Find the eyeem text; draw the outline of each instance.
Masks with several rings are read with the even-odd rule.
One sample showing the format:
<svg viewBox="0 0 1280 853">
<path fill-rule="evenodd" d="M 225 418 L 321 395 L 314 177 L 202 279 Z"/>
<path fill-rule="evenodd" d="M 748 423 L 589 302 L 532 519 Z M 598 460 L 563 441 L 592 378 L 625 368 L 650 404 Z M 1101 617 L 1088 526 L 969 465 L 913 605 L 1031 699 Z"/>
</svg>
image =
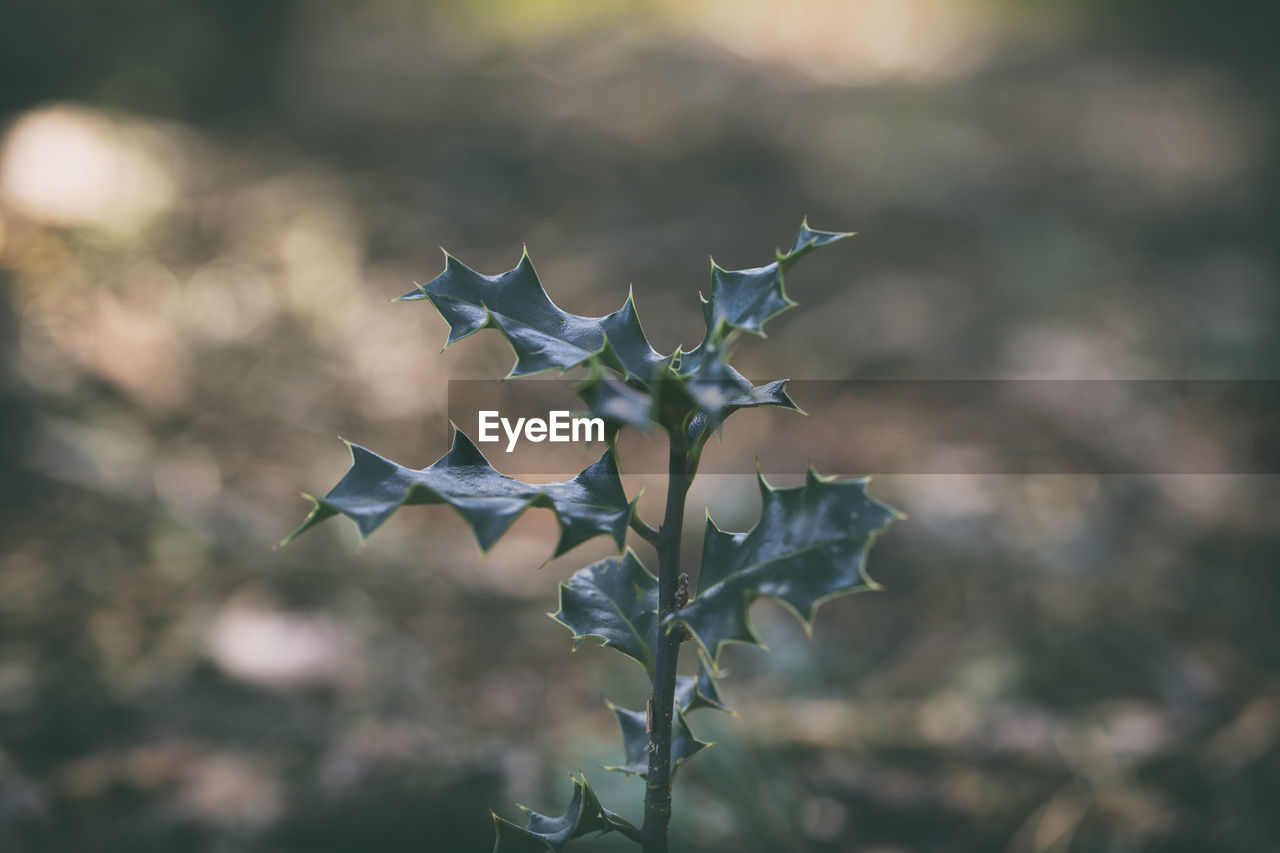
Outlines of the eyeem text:
<svg viewBox="0 0 1280 853">
<path fill-rule="evenodd" d="M 500 442 L 501 437 L 497 431 L 500 425 L 507 438 L 506 452 L 513 452 L 517 441 L 523 435 L 526 440 L 536 443 L 546 440 L 553 442 L 579 442 L 604 441 L 604 422 L 602 418 L 571 417 L 571 413 L 566 410 L 549 411 L 547 418 L 517 418 L 513 424 L 510 419 L 503 417 L 495 410 L 480 410 L 478 414 L 478 441 L 484 443 Z"/>
</svg>

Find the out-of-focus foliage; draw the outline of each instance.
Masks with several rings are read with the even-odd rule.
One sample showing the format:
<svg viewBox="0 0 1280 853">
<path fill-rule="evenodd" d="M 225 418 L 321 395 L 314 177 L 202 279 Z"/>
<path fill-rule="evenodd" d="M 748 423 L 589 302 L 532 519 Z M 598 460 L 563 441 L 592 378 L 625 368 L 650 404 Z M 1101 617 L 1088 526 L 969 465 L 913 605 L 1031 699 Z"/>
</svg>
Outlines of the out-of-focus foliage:
<svg viewBox="0 0 1280 853">
<path fill-rule="evenodd" d="M 573 778 L 573 793 L 565 814 L 559 817 L 552 817 L 527 809 L 527 824 L 523 827 L 499 817 L 495 817 L 497 837 L 495 849 L 508 853 L 540 853 L 546 850 L 560 851 L 567 842 L 593 833 L 598 834 L 619 831 L 638 841 L 639 830 L 624 819 L 604 807 L 584 777 Z"/>
<path fill-rule="evenodd" d="M 649 770 L 649 752 L 650 736 L 647 728 L 648 710 L 630 710 L 610 704 L 621 731 L 626 762 L 616 765 L 605 765 L 606 769 L 640 777 L 647 778 Z M 671 771 L 674 779 L 678 768 L 712 744 L 698 739 L 689 727 L 683 708 L 679 707 L 678 700 L 674 712 L 671 742 Z"/>
<path fill-rule="evenodd" d="M 1278 366 L 1279 70 L 1265 39 L 1277 26 L 1273 3 L 1069 4 L 806 2 L 601 5 L 590 14 L 494 13 L 428 3 L 60 3 L 3 5 L 0 207 L 0 848 L 18 850 L 484 850 L 492 840 L 487 804 L 521 798 L 545 813 L 564 805 L 564 772 L 617 762 L 616 731 L 600 705 L 606 693 L 638 708 L 641 687 L 586 644 L 570 662 L 545 609 L 568 563 L 536 568 L 555 532 L 551 514 L 525 514 L 482 562 L 463 522 L 444 512 L 397 517 L 354 557 L 354 532 L 320 529 L 281 552 L 269 548 L 294 521 L 297 484 L 334 482 L 343 472 L 339 433 L 404 461 L 436 459 L 446 448 L 445 380 L 505 373 L 511 358 L 500 340 L 437 355 L 445 324 L 387 301 L 439 268 L 438 244 L 492 275 L 526 242 L 566 311 L 592 317 L 617 309 L 617 282 L 631 280 L 659 352 L 701 339 L 703 320 L 687 312 L 708 247 L 726 267 L 747 264 L 804 215 L 860 231 L 849 258 L 806 260 L 803 320 L 775 319 L 767 349 L 744 339 L 737 362 L 746 377 L 1274 377 Z M 675 833 L 705 850 L 1260 850 L 1280 834 L 1272 804 L 1280 787 L 1275 483 L 1263 478 L 913 477 L 877 479 L 877 494 L 912 511 L 911 529 L 878 545 L 871 571 L 889 589 L 870 607 L 856 596 L 831 602 L 810 646 L 789 616 L 763 603 L 751 615 L 772 655 L 731 648 L 725 701 L 752 713 L 700 736 L 719 743 L 679 774 L 697 814 L 677 814 Z M 707 478 L 694 495 L 726 529 L 747 529 L 759 506 L 748 478 Z M 628 802 L 621 775 L 591 776 L 605 802 Z M 895 430 L 895 424 L 846 420 L 848 435 Z M 739 425 L 767 439 L 768 415 Z"/>
</svg>

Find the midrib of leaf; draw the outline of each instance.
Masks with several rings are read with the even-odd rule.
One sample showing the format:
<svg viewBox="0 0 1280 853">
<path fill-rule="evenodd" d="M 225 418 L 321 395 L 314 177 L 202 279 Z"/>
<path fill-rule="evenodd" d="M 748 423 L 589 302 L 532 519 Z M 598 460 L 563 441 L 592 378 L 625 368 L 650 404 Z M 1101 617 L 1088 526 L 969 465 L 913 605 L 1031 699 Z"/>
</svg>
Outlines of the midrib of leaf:
<svg viewBox="0 0 1280 853">
<path fill-rule="evenodd" d="M 634 622 L 627 616 L 608 592 L 597 584 L 592 581 L 591 586 L 600 593 L 630 630 L 631 634 L 637 638 L 645 652 L 645 660 L 642 664 L 647 672 L 652 675 L 654 664 L 652 650 L 648 641 L 636 628 Z M 634 583 L 632 586 L 635 590 Z"/>
<path fill-rule="evenodd" d="M 562 343 L 584 353 L 583 360 L 577 364 L 561 368 L 562 372 L 572 367 L 578 366 L 601 353 L 604 347 L 605 337 L 602 331 L 600 347 L 592 351 L 584 350 L 581 344 L 565 337 L 559 337 L 544 330 L 515 319 L 510 315 L 495 311 L 485 303 L 481 301 L 481 305 L 491 317 L 500 318 L 510 325 L 531 331 L 538 336 Z M 495 322 L 495 326 L 508 338 L 508 343 L 514 346 L 507 328 L 501 322 Z M 587 322 L 593 319 L 563 312 L 568 316 L 576 320 Z M 544 345 L 541 349 L 528 351 L 533 354 L 546 352 L 548 348 Z M 554 365 L 536 372 L 554 369 Z"/>
<path fill-rule="evenodd" d="M 792 559 L 799 555 L 838 544 L 852 537 L 834 537 L 817 542 L 761 560 L 734 572 L 704 591 L 700 591 L 698 597 L 708 597 L 732 581 L 749 575 L 757 570 L 772 564 Z M 865 581 L 869 580 L 861 568 L 859 573 Z M 869 536 L 869 540 L 875 537 Z"/>
</svg>

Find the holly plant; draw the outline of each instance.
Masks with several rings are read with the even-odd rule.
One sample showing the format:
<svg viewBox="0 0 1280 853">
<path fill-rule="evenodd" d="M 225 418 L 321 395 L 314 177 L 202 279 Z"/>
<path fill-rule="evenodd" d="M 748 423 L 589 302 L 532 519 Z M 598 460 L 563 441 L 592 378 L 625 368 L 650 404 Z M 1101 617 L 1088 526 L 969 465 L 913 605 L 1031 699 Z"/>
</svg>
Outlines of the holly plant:
<svg viewBox="0 0 1280 853">
<path fill-rule="evenodd" d="M 680 563 L 686 497 L 706 442 L 736 410 L 765 406 L 797 409 L 781 380 L 754 386 L 728 363 L 734 342 L 743 333 L 763 336 L 766 322 L 793 306 L 783 278 L 804 255 L 851 235 L 810 229 L 806 221 L 789 249 L 758 269 L 726 270 L 713 263 L 710 296 L 700 301 L 706 329 L 700 345 L 662 356 L 644 335 L 631 295 L 616 312 L 597 318 L 565 313 L 549 299 L 526 252 L 514 269 L 493 277 L 477 273 L 447 253 L 444 272 L 398 299 L 405 302 L 429 301 L 449 324 L 448 345 L 491 327 L 501 331 L 517 356 L 509 377 L 582 367 L 587 375 L 576 389 L 588 411 L 606 422 L 609 450 L 570 481 L 533 485 L 499 473 L 464 433 L 455 427 L 450 450 L 424 470 L 405 467 L 351 443 L 352 467 L 326 496 L 312 499 L 315 508 L 289 539 L 336 515 L 349 516 L 366 538 L 404 505 L 446 503 L 467 520 L 483 550 L 494 544 L 529 506 L 552 510 L 560 527 L 556 556 L 595 536 L 609 536 L 620 553 L 579 570 L 560 586 L 560 605 L 553 617 L 572 632 L 574 647 L 590 636 L 641 665 L 653 686 L 647 708 L 633 710 L 611 705 L 622 732 L 624 758 L 613 770 L 645 778 L 644 821 L 639 828 L 603 805 L 582 774 L 574 778 L 571 799 L 563 816 L 547 816 L 527 809 L 523 827 L 495 815 L 495 853 L 562 850 L 570 840 L 592 833 L 618 832 L 640 844 L 645 853 L 666 853 L 674 772 L 709 745 L 697 739 L 687 719 L 698 709 L 727 710 L 716 687 L 723 648 L 733 642 L 761 645 L 748 615 L 751 602 L 762 595 L 780 601 L 808 628 L 821 601 L 877 587 L 864 568 L 871 543 L 899 514 L 867 494 L 867 480 L 836 480 L 809 470 L 802 486 L 778 489 L 758 475 L 763 510 L 754 528 L 744 532 L 724 531 L 708 516 L 696 591 Z M 665 517 L 657 528 L 645 522 L 623 489 L 616 454 L 619 431 L 626 427 L 663 430 L 670 441 Z M 629 530 L 657 551 L 656 577 L 626 543 Z M 695 675 L 676 675 L 683 640 L 692 638 L 698 661 Z"/>
</svg>

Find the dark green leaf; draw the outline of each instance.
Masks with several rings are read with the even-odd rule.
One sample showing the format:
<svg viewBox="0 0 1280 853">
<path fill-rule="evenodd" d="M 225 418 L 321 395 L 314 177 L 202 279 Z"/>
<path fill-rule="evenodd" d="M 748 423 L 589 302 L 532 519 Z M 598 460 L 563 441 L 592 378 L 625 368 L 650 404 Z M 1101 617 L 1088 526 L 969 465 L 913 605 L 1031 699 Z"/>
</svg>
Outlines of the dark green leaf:
<svg viewBox="0 0 1280 853">
<path fill-rule="evenodd" d="M 621 558 L 607 558 L 577 571 L 567 582 L 560 585 L 560 609 L 551 616 L 574 632 L 574 650 L 588 637 L 600 637 L 604 644 L 639 662 L 652 680 L 655 659 L 653 646 L 656 640 L 658 581 L 643 565 L 636 554 L 628 548 Z M 699 674 L 677 677 L 676 704 L 684 713 L 706 707 L 734 713 L 722 702 L 714 676 L 704 664 L 700 664 Z"/>
<path fill-rule="evenodd" d="M 736 716 L 736 712 L 732 711 L 721 699 L 715 678 L 704 662 L 700 661 L 698 676 L 677 676 L 675 698 L 676 704 L 685 714 L 700 708 L 713 708 Z"/>
<path fill-rule="evenodd" d="M 605 833 L 616 830 L 639 842 L 639 830 L 627 820 L 603 807 L 598 798 L 583 776 L 573 778 L 573 792 L 571 801 L 564 815 L 557 817 L 547 816 L 521 806 L 527 817 L 525 826 L 521 827 L 494 814 L 496 837 L 493 853 L 539 853 L 549 850 L 559 853 L 569 841 L 591 833 Z"/>
<path fill-rule="evenodd" d="M 633 711 L 608 703 L 618 720 L 624 742 L 625 764 L 605 768 L 643 777 L 647 776 L 649 760 L 649 746 L 648 719 L 646 710 Z M 683 711 L 677 706 L 674 710 L 671 738 L 671 767 L 673 776 L 678 766 L 712 744 L 700 741 L 694 736 L 689 728 Z"/>
<path fill-rule="evenodd" d="M 446 253 L 445 269 L 438 277 L 399 298 L 404 301 L 430 300 L 450 325 L 449 344 L 489 327 L 504 333 L 517 358 L 509 376 L 586 365 L 593 373 L 577 389 L 593 414 L 607 419 L 612 439 L 622 424 L 646 429 L 652 421 L 695 444 L 714 432 L 728 415 L 740 408 L 767 406 L 795 407 L 779 381 L 756 387 L 727 364 L 726 344 L 737 329 L 763 335 L 764 322 L 792 305 L 784 290 L 783 273 L 809 251 L 849 235 L 811 230 L 805 222 L 789 250 L 767 266 L 748 270 L 725 270 L 713 264 L 711 298 L 703 300 L 707 330 L 702 344 L 686 354 L 679 350 L 664 359 L 647 341 L 630 295 L 620 310 L 604 317 L 584 317 L 563 311 L 549 299 L 526 253 L 514 269 L 492 277 L 477 273 Z M 616 371 L 626 382 L 615 381 L 600 369 Z M 665 385 L 650 397 L 647 393 L 658 383 Z"/>
<path fill-rule="evenodd" d="M 605 646 L 614 648 L 641 664 L 652 679 L 657 625 L 657 579 L 646 570 L 634 552 L 628 548 L 621 558 L 609 558 L 580 569 L 564 584 L 560 584 L 560 610 L 551 616 L 574 632 L 574 650 L 588 636 L 601 638 Z"/>
<path fill-rule="evenodd" d="M 625 383 L 594 365 L 591 374 L 576 386 L 575 391 L 587 405 L 590 415 L 604 418 L 610 436 L 616 436 L 619 426 L 631 426 L 646 432 L 653 424 L 651 417 L 652 400 L 648 393 Z"/>
<path fill-rule="evenodd" d="M 808 630 L 819 603 L 831 597 L 877 587 L 865 571 L 866 553 L 875 538 L 899 513 L 866 494 L 866 480 L 839 481 L 821 478 L 811 468 L 802 487 L 775 489 L 759 476 L 763 506 L 760 521 L 747 533 L 724 533 L 708 518 L 698 596 L 669 618 L 687 627 L 714 664 L 724 643 L 733 641 L 760 644 L 750 624 L 748 611 L 751 601 L 760 596 L 773 597 L 794 612 Z"/>
<path fill-rule="evenodd" d="M 728 416 L 739 409 L 771 406 L 799 410 L 784 389 L 788 380 L 778 380 L 755 387 L 729 364 L 719 348 L 710 348 L 692 373 L 681 375 L 666 367 L 658 367 L 659 380 L 651 383 L 654 401 L 652 418 L 674 435 L 687 435 L 691 445 L 696 445 L 718 429 Z"/>
<path fill-rule="evenodd" d="M 609 535 L 622 549 L 633 508 L 626 498 L 612 449 L 571 481 L 533 485 L 505 476 L 493 468 L 470 439 L 455 427 L 450 452 L 428 468 L 417 470 L 403 467 L 360 446 L 349 444 L 354 464 L 338 484 L 323 498 L 310 498 L 316 506 L 305 521 L 285 542 L 338 513 L 355 520 L 362 536 L 366 538 L 402 506 L 449 503 L 469 523 L 482 549 L 489 549 L 529 506 L 551 508 L 559 523 L 561 531 L 555 557 L 596 535 Z"/>
<path fill-rule="evenodd" d="M 712 262 L 711 298 L 703 300 L 703 312 L 707 331 L 702 345 L 690 354 L 696 357 L 700 348 L 719 346 L 735 329 L 763 336 L 763 327 L 766 322 L 794 305 L 785 292 L 784 273 L 813 249 L 852 235 L 841 232 L 827 232 L 811 230 L 805 220 L 791 248 L 785 253 L 779 251 L 774 262 L 765 266 L 746 270 L 726 270 Z"/>
<path fill-rule="evenodd" d="M 498 328 L 507 339 L 518 358 L 509 376 L 527 375 L 550 369 L 564 370 L 596 360 L 628 377 L 647 379 L 662 358 L 650 346 L 640 324 L 631 295 L 618 311 L 603 317 L 585 317 L 561 311 L 547 296 L 526 253 L 514 269 L 495 276 L 484 276 L 470 269 L 446 252 L 446 269 L 433 280 L 399 298 L 403 301 L 430 300 L 450 326 L 447 345 L 487 328 Z"/>
<path fill-rule="evenodd" d="M 658 367 L 649 383 L 654 399 L 650 417 L 673 435 L 686 436 L 689 446 L 696 447 L 718 428 L 729 415 L 740 409 L 762 406 L 797 408 L 785 391 L 785 379 L 754 387 L 728 363 L 728 349 L 737 330 L 763 335 L 764 323 L 794 304 L 785 294 L 783 276 L 798 260 L 813 249 L 851 235 L 845 233 L 814 231 L 805 222 L 787 253 L 777 252 L 775 262 L 757 269 L 730 271 L 713 264 L 711 298 L 702 300 L 706 332 L 703 340 L 692 352 L 678 352 Z"/>
</svg>

